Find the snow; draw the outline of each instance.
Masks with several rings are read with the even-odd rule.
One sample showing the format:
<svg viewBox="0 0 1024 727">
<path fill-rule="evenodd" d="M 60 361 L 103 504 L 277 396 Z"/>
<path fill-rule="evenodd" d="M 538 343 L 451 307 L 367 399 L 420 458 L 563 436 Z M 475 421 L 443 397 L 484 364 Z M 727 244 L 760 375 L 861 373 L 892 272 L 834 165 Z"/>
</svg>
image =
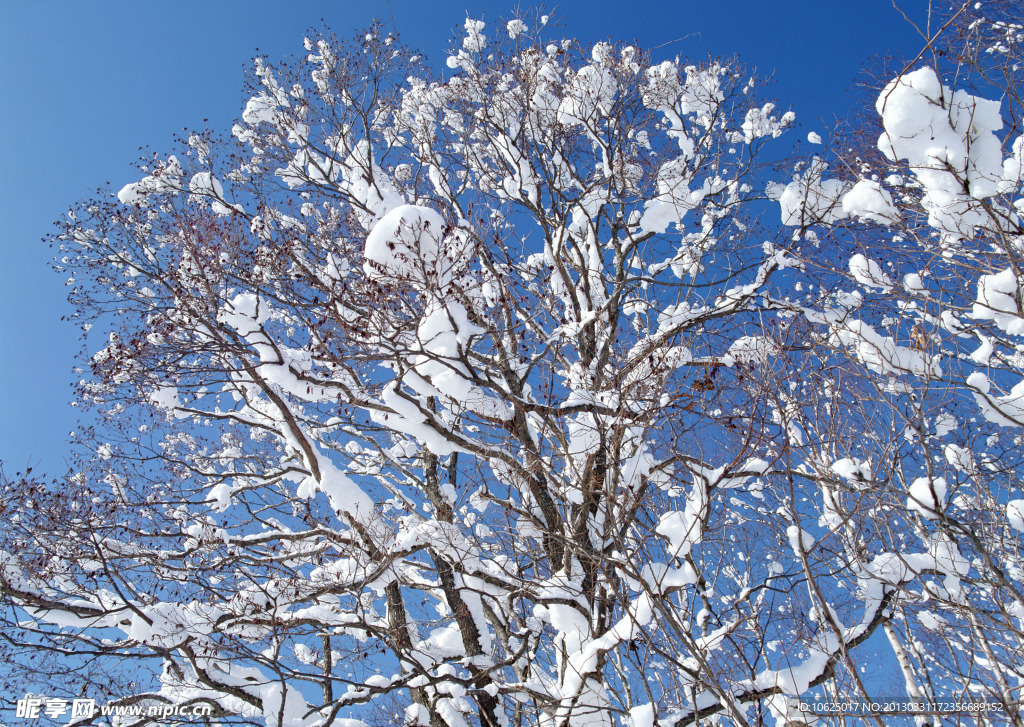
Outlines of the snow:
<svg viewBox="0 0 1024 727">
<path fill-rule="evenodd" d="M 948 412 L 942 412 L 935 417 L 934 425 L 936 437 L 943 437 L 951 432 L 955 431 L 959 427 L 959 423 L 955 417 Z"/>
<path fill-rule="evenodd" d="M 861 179 L 842 197 L 842 208 L 844 216 L 852 216 L 885 225 L 893 224 L 898 221 L 899 217 L 890 194 L 876 181 Z"/>
<path fill-rule="evenodd" d="M 695 545 L 702 541 L 704 521 L 710 502 L 709 484 L 707 479 L 695 473 L 693 480 L 693 485 L 688 494 L 685 509 L 681 511 L 668 511 L 661 515 L 655 531 L 669 541 L 668 553 L 673 557 L 682 559 L 686 557 Z"/>
<path fill-rule="evenodd" d="M 354 144 L 349 155 L 336 171 L 341 176 L 337 183 L 341 191 L 351 196 L 362 207 L 356 211 L 360 222 L 365 230 L 371 230 L 379 220 L 396 208 L 404 204 L 405 200 L 392 181 L 390 175 L 386 174 L 373 157 L 371 144 L 363 138 Z M 315 169 L 311 168 L 308 176 L 314 178 Z M 305 148 L 299 150 L 298 154 L 306 154 Z M 300 181 L 305 178 L 300 174 Z"/>
<path fill-rule="evenodd" d="M 485 26 L 484 21 L 467 18 L 464 24 L 466 35 L 463 40 L 463 48 L 470 53 L 478 53 L 486 47 L 487 43 L 486 37 L 482 32 Z"/>
<path fill-rule="evenodd" d="M 1024 534 L 1024 499 L 1016 499 L 1008 502 L 1006 506 L 1006 515 L 1008 524 L 1015 530 Z"/>
<path fill-rule="evenodd" d="M 925 67 L 902 76 L 890 82 L 878 97 L 876 107 L 885 130 L 878 141 L 879 148 L 891 160 L 905 160 L 925 190 L 923 205 L 929 214 L 929 223 L 950 239 L 973 238 L 974 227 L 985 225 L 988 221 L 971 199 L 983 199 L 996 193 L 1003 178 L 1001 143 L 995 132 L 1002 128 L 999 102 L 978 98 L 962 91 L 954 91 L 942 84 L 933 69 Z M 967 186 L 969 198 L 963 193 L 964 182 Z"/>
<path fill-rule="evenodd" d="M 999 192 L 1016 192 L 1024 181 L 1024 136 L 1020 136 L 1013 143 L 1011 156 L 1004 160 L 1002 169 L 1003 175 L 1003 180 L 999 185 Z"/>
<path fill-rule="evenodd" d="M 665 162 L 658 171 L 658 195 L 645 203 L 644 211 L 638 223 L 642 232 L 662 234 L 673 224 L 682 229 L 683 217 L 691 210 L 696 208 L 711 189 L 706 181 L 703 188 L 692 191 L 688 185 L 692 177 L 685 159 L 681 157 Z"/>
<path fill-rule="evenodd" d="M 959 471 L 968 474 L 973 474 L 976 469 L 973 457 L 969 450 L 964 449 L 958 445 L 950 443 L 943 446 L 943 454 L 945 461 L 951 465 Z"/>
<path fill-rule="evenodd" d="M 777 356 L 780 352 L 779 345 L 765 336 L 744 336 L 739 338 L 730 345 L 727 355 L 723 357 L 722 362 L 728 366 L 753 364 L 759 366 L 768 365 L 773 357 Z"/>
<path fill-rule="evenodd" d="M 148 195 L 153 194 L 169 193 L 173 194 L 182 190 L 181 178 L 184 173 L 176 157 L 172 155 L 168 157 L 167 162 L 149 175 L 138 182 L 126 184 L 116 195 L 121 204 L 139 206 L 146 204 Z"/>
<path fill-rule="evenodd" d="M 965 383 L 973 390 L 974 397 L 984 416 L 989 421 L 1007 427 L 1015 427 L 1024 426 L 1024 380 L 1017 383 L 1007 395 L 1001 397 L 990 394 L 991 383 L 985 374 L 977 371 L 968 376 Z"/>
<path fill-rule="evenodd" d="M 917 273 L 906 273 L 903 279 L 903 286 L 906 291 L 912 294 L 919 295 L 928 296 L 928 292 L 923 282 L 922 276 Z"/>
<path fill-rule="evenodd" d="M 845 458 L 835 461 L 831 466 L 831 470 L 838 476 L 843 479 L 855 482 L 869 482 L 872 478 L 872 470 L 870 462 L 859 462 L 850 458 Z"/>
<path fill-rule="evenodd" d="M 577 125 L 586 126 L 592 123 L 599 114 L 603 114 L 610 110 L 618 92 L 618 85 L 611 70 L 599 64 L 584 66 L 572 77 L 557 111 L 557 122 L 570 126 Z"/>
<path fill-rule="evenodd" d="M 469 452 L 442 426 L 438 425 L 434 419 L 413 399 L 399 390 L 398 382 L 393 382 L 382 389 L 381 400 L 389 411 L 371 411 L 370 415 L 374 422 L 389 429 L 406 434 L 422 444 L 433 453 L 442 456 L 458 452 Z"/>
<path fill-rule="evenodd" d="M 655 727 L 655 718 L 656 716 L 655 705 L 651 703 L 636 706 L 630 709 L 627 723 L 628 727 Z"/>
<path fill-rule="evenodd" d="M 834 328 L 833 338 L 837 343 L 851 348 L 859 360 L 871 370 L 878 373 L 911 374 L 918 376 L 942 377 L 942 371 L 938 356 L 931 356 L 915 349 L 898 345 L 891 337 L 882 336 L 865 322 L 853 319 L 845 321 Z"/>
<path fill-rule="evenodd" d="M 364 270 L 369 277 L 387 281 L 402 281 L 424 286 L 430 281 L 437 280 L 440 285 L 445 282 L 444 262 L 440 250 L 440 243 L 445 227 L 444 219 L 433 209 L 416 205 L 401 205 L 387 212 L 373 227 L 366 239 L 364 253 L 366 260 Z"/>
<path fill-rule="evenodd" d="M 842 204 L 842 199 L 846 190 L 845 184 L 838 180 L 824 178 L 829 165 L 819 158 L 815 156 L 806 171 L 785 187 L 777 197 L 781 210 L 781 223 L 787 226 L 804 226 L 816 223 L 832 223 L 846 216 Z"/>
<path fill-rule="evenodd" d="M 237 205 L 230 207 L 225 204 L 224 190 L 219 180 L 214 177 L 208 172 L 201 172 L 194 175 L 189 184 L 189 189 L 195 199 L 209 199 L 212 211 L 219 215 L 227 215 L 236 210 L 240 211 L 241 207 Z"/>
<path fill-rule="evenodd" d="M 935 478 L 921 477 L 914 480 L 909 489 L 909 497 L 907 503 L 909 509 L 918 513 L 926 519 L 936 519 L 945 508 L 947 492 L 947 485 L 945 479 L 941 477 Z"/>
<path fill-rule="evenodd" d="M 790 525 L 787 529 L 787 535 L 792 549 L 796 554 L 807 553 L 814 547 L 815 539 L 810 534 L 803 530 L 797 525 Z"/>
<path fill-rule="evenodd" d="M 759 138 L 770 136 L 775 139 L 780 136 L 788 125 L 795 119 L 795 113 L 787 112 L 780 119 L 771 115 L 775 108 L 775 103 L 767 103 L 762 107 L 748 110 L 741 128 L 743 133 L 743 140 L 748 144 Z"/>
<path fill-rule="evenodd" d="M 972 309 L 972 317 L 978 320 L 990 320 L 1007 333 L 1013 335 L 1024 335 L 1024 310 L 1022 310 L 1022 286 L 1013 268 L 1011 267 L 998 273 L 980 276 L 978 280 L 976 301 Z"/>
<path fill-rule="evenodd" d="M 852 275 L 856 280 L 865 286 L 887 292 L 892 288 L 892 283 L 888 276 L 884 274 L 879 264 L 858 253 L 850 259 L 849 268 Z"/>
<path fill-rule="evenodd" d="M 822 137 L 817 133 L 812 131 L 807 134 L 807 141 L 812 144 L 822 144 Z"/>
<path fill-rule="evenodd" d="M 180 404 L 177 387 L 170 385 L 160 385 L 151 391 L 149 398 L 150 402 L 156 407 L 178 418 L 186 418 L 188 415 L 180 410 Z"/>
<path fill-rule="evenodd" d="M 514 40 L 523 33 L 528 32 L 528 25 L 519 19 L 514 19 L 507 22 L 506 27 L 509 38 Z"/>
</svg>

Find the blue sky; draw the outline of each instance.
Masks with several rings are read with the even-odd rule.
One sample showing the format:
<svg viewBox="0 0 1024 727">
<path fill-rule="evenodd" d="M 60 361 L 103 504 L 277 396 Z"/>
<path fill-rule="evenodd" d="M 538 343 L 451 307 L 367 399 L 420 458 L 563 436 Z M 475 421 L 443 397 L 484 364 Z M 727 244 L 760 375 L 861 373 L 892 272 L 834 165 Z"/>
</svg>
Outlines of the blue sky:
<svg viewBox="0 0 1024 727">
<path fill-rule="evenodd" d="M 229 129 L 246 102 L 242 95 L 243 74 L 256 52 L 273 60 L 300 51 L 305 31 L 325 25 L 344 38 L 376 18 L 391 20 L 408 45 L 423 49 L 436 68 L 442 67 L 453 29 L 470 16 L 490 21 L 511 17 L 518 2 L 414 2 L 406 0 L 297 0 L 293 2 L 162 0 L 136 3 L 0 0 L 0 139 L 0 246 L 0 457 L 9 473 L 28 465 L 59 475 L 69 431 L 75 428 L 75 412 L 68 404 L 79 331 L 59 319 L 68 312 L 62 278 L 50 270 L 51 251 L 40 241 L 61 214 L 106 181 L 115 190 L 139 177 L 132 167 L 142 145 L 163 153 L 171 148 L 173 135 L 185 128 Z M 887 0 L 791 0 L 650 1 L 577 0 L 559 3 L 552 14 L 562 20 L 563 33 L 587 44 L 604 39 L 637 41 L 660 57 L 684 56 L 695 60 L 736 55 L 763 75 L 774 74 L 776 83 L 768 92 L 797 113 L 798 126 L 792 142 L 815 130 L 826 137 L 830 120 L 849 112 L 850 89 L 859 71 L 877 53 L 915 54 L 921 41 Z M 906 11 L 920 17 L 927 0 L 903 0 Z"/>
</svg>

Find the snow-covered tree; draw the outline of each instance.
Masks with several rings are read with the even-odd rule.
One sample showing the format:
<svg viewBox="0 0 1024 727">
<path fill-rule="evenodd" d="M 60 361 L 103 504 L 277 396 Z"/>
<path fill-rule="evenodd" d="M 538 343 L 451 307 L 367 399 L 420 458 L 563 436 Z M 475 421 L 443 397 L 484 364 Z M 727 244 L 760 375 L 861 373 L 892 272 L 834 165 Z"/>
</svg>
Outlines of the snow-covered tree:
<svg viewBox="0 0 1024 727">
<path fill-rule="evenodd" d="M 809 514 L 829 535 L 819 543 L 833 554 L 837 568 L 860 576 L 862 590 L 903 582 L 883 629 L 908 697 L 936 709 L 953 694 L 960 699 L 1004 703 L 1006 712 L 977 716 L 1019 723 L 1024 651 L 1024 472 L 1020 452 L 1024 422 L 1024 297 L 1024 227 L 1021 222 L 1024 149 L 1020 100 L 1024 33 L 1019 7 L 1011 2 L 958 6 L 925 33 L 930 42 L 918 63 L 903 68 L 876 94 L 871 147 L 857 147 L 858 128 L 830 171 L 820 158 L 801 168 L 791 184 L 775 189 L 784 222 L 818 247 L 805 260 L 821 269 L 829 287 L 804 293 L 804 315 L 813 325 L 821 360 L 842 373 L 813 384 L 830 408 L 813 405 L 797 418 L 808 435 L 797 467 L 821 489 Z M 918 724 L 939 724 L 935 715 L 918 717 Z"/>
<path fill-rule="evenodd" d="M 907 71 L 879 100 L 892 171 L 871 159 L 852 181 L 815 158 L 789 184 L 772 184 L 773 142 L 794 118 L 756 97 L 755 81 L 730 64 L 653 60 L 635 47 L 553 40 L 539 16 L 493 27 L 468 19 L 441 78 L 379 26 L 346 44 L 315 37 L 291 65 L 256 61 L 250 99 L 229 137 L 193 132 L 174 155 L 146 160 L 140 180 L 74 211 L 57 238 L 88 347 L 78 398 L 87 411 L 71 473 L 52 485 L 19 476 L 4 482 L 0 575 L 9 680 L 78 692 L 83 682 L 122 705 L 211 705 L 213 721 L 287 726 L 816 724 L 799 698 L 914 699 L 1018 699 L 1022 504 L 1013 498 L 1016 443 L 995 427 L 1021 421 L 1013 382 L 1020 293 L 1012 268 L 1021 145 L 1003 154 L 998 105 L 944 90 L 934 73 Z M 949 152 L 940 160 L 907 128 L 921 119 Z M 897 686 L 863 673 L 881 644 L 895 651 L 882 670 Z M 957 353 L 968 335 L 990 347 L 987 359 Z"/>
</svg>

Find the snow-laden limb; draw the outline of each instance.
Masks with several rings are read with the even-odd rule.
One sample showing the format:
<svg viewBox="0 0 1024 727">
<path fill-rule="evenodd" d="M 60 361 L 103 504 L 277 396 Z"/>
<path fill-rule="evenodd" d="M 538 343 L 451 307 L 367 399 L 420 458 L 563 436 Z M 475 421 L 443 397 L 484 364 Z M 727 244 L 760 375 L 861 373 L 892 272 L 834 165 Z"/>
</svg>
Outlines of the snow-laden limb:
<svg viewBox="0 0 1024 727">
<path fill-rule="evenodd" d="M 451 277 L 440 242 L 444 235 L 445 223 L 440 214 L 429 208 L 413 205 L 402 205 L 391 210 L 375 223 L 367 236 L 364 253 L 366 259 L 365 268 L 367 275 L 385 280 L 395 280 L 424 287 L 434 280 L 442 286 L 450 282 Z"/>
<path fill-rule="evenodd" d="M 907 504 L 908 509 L 918 512 L 923 518 L 932 519 L 939 517 L 946 504 L 947 486 L 945 479 L 941 477 L 936 478 L 922 477 L 914 480 L 908 489 L 909 497 Z"/>
<path fill-rule="evenodd" d="M 876 261 L 867 258 L 859 253 L 851 257 L 849 264 L 850 273 L 856 280 L 867 288 L 876 289 L 886 292 L 891 289 L 892 283 Z"/>
<path fill-rule="evenodd" d="M 874 180 L 861 179 L 842 196 L 842 210 L 845 216 L 852 216 L 885 225 L 893 223 L 898 220 L 899 216 L 890 193 Z"/>
<path fill-rule="evenodd" d="M 881 335 L 871 326 L 861 320 L 852 319 L 843 321 L 835 326 L 831 336 L 837 343 L 850 349 L 859 360 L 871 370 L 881 374 L 911 374 L 916 376 L 941 377 L 943 373 L 938 356 L 910 347 L 899 345 L 893 338 Z"/>
<path fill-rule="evenodd" d="M 229 206 L 225 201 L 223 186 L 219 180 L 208 172 L 199 172 L 193 176 L 189 183 L 189 191 L 195 200 L 209 199 L 212 211 L 219 215 L 226 215 L 242 211 L 240 205 Z"/>
<path fill-rule="evenodd" d="M 1004 427 L 1017 427 L 1024 426 L 1024 381 L 1018 382 L 1004 397 L 991 394 L 991 382 L 985 374 L 980 372 L 973 372 L 966 380 L 967 386 L 972 390 L 975 399 L 984 417 L 989 421 Z"/>
<path fill-rule="evenodd" d="M 183 171 L 176 157 L 172 155 L 168 157 L 167 161 L 140 181 L 127 184 L 118 191 L 117 197 L 120 202 L 126 205 L 145 206 L 149 194 L 162 193 L 173 193 L 181 191 Z"/>
</svg>

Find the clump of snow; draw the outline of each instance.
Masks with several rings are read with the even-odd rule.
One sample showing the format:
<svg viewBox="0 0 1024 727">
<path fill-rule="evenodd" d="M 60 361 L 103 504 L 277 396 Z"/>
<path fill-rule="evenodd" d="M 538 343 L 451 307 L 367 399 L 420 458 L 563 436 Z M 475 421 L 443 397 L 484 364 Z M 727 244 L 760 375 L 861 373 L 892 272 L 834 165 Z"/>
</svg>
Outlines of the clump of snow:
<svg viewBox="0 0 1024 727">
<path fill-rule="evenodd" d="M 884 292 L 890 290 L 892 286 L 890 278 L 884 274 L 878 263 L 859 253 L 850 258 L 849 267 L 852 275 L 859 282 L 869 288 L 877 288 Z"/>
<path fill-rule="evenodd" d="M 812 131 L 808 133 L 807 138 L 808 142 L 812 144 L 822 144 L 822 137 L 817 133 Z"/>
<path fill-rule="evenodd" d="M 977 297 L 972 309 L 972 316 L 978 320 L 992 320 L 995 324 L 1008 333 L 1014 335 L 1024 334 L 1024 312 L 1022 312 L 1022 288 L 1021 283 L 1012 267 L 998 273 L 979 276 Z"/>
<path fill-rule="evenodd" d="M 896 221 L 898 217 L 891 195 L 877 182 L 871 180 L 861 179 L 843 196 L 842 203 L 843 214 L 847 216 L 852 216 L 885 225 L 891 224 Z"/>
<path fill-rule="evenodd" d="M 959 423 L 955 417 L 948 412 L 941 412 L 935 419 L 934 423 L 935 431 L 935 436 L 942 437 L 958 428 Z"/>
<path fill-rule="evenodd" d="M 635 706 L 630 711 L 626 723 L 631 727 L 654 727 L 656 714 L 655 707 L 651 702 L 646 704 Z"/>
<path fill-rule="evenodd" d="M 194 175 L 189 184 L 189 190 L 195 198 L 205 198 L 210 200 L 211 208 L 214 213 L 221 215 L 231 214 L 233 209 L 224 203 L 224 191 L 220 181 L 207 172 L 201 172 Z M 237 204 L 234 209 L 241 209 Z"/>
<path fill-rule="evenodd" d="M 946 444 L 943 449 L 943 455 L 946 461 L 958 470 L 967 474 L 973 474 L 976 468 L 971 452 L 955 444 Z"/>
<path fill-rule="evenodd" d="M 801 700 L 782 694 L 775 694 L 768 698 L 765 702 L 777 727 L 783 727 L 809 724 L 808 717 L 801 709 Z"/>
<path fill-rule="evenodd" d="M 514 19 L 507 23 L 506 28 L 510 39 L 516 39 L 519 35 L 528 31 L 528 26 L 521 19 Z"/>
<path fill-rule="evenodd" d="M 898 345 L 891 337 L 885 337 L 878 333 L 868 324 L 859 320 L 847 320 L 837 325 L 832 338 L 837 342 L 852 349 L 857 357 L 871 370 L 883 374 L 912 374 L 918 376 L 927 376 L 942 377 L 942 372 L 938 356 L 931 356 L 912 348 Z"/>
<path fill-rule="evenodd" d="M 769 338 L 762 336 L 744 336 L 734 341 L 727 354 L 722 360 L 725 365 L 732 366 L 736 364 L 764 366 L 775 356 L 779 354 L 779 346 Z"/>
<path fill-rule="evenodd" d="M 646 202 L 644 211 L 639 221 L 639 226 L 644 233 L 653 232 L 662 234 L 673 224 L 681 228 L 682 220 L 688 211 L 697 207 L 709 190 L 706 183 L 703 189 L 691 190 L 688 185 L 692 178 L 692 173 L 683 156 L 668 161 L 662 165 L 658 171 L 658 194 Z"/>
<path fill-rule="evenodd" d="M 1011 192 L 1016 190 L 1024 181 L 1024 135 L 1016 139 L 1013 144 L 1011 156 L 1003 162 L 1003 179 L 999 186 L 999 192 Z"/>
<path fill-rule="evenodd" d="M 904 275 L 903 282 L 904 289 L 911 294 L 928 296 L 928 292 L 923 282 L 921 274 L 915 273 L 908 273 Z"/>
<path fill-rule="evenodd" d="M 775 138 L 779 137 L 785 129 L 795 119 L 795 115 L 792 111 L 784 113 L 781 118 L 777 118 L 772 115 L 776 104 L 768 102 L 762 108 L 753 108 L 748 110 L 741 128 L 743 133 L 743 141 L 749 145 L 756 139 L 768 136 Z"/>
<path fill-rule="evenodd" d="M 379 220 L 367 236 L 364 251 L 366 262 L 364 269 L 367 275 L 375 279 L 426 283 L 429 276 L 436 278 L 445 272 L 438 267 L 442 264 L 440 246 L 446 224 L 439 213 L 432 209 L 416 205 L 402 205 L 390 211 Z"/>
<path fill-rule="evenodd" d="M 357 210 L 357 214 L 364 229 L 370 230 L 381 218 L 406 202 L 392 182 L 391 177 L 382 170 L 373 157 L 371 146 L 367 140 L 363 139 L 356 143 L 338 171 L 341 177 L 338 182 L 339 188 L 357 200 L 367 211 Z M 314 178 L 317 170 L 311 164 L 308 177 Z M 299 154 L 306 154 L 305 150 L 301 149 Z"/>
<path fill-rule="evenodd" d="M 927 519 L 936 519 L 938 515 L 945 507 L 947 492 L 947 484 L 944 478 L 937 478 L 921 477 L 914 480 L 909 489 L 909 497 L 907 503 L 908 508 L 919 513 L 923 517 Z"/>
<path fill-rule="evenodd" d="M 854 460 L 850 458 L 843 458 L 835 462 L 831 465 L 831 469 L 836 475 L 845 480 L 856 482 L 866 482 L 871 480 L 872 476 L 871 462 L 862 462 Z"/>
<path fill-rule="evenodd" d="M 598 113 L 605 114 L 610 110 L 618 93 L 618 84 L 613 73 L 605 64 L 596 61 L 580 69 L 570 81 L 557 111 L 557 122 L 567 125 L 587 125 Z"/>
<path fill-rule="evenodd" d="M 485 26 L 484 21 L 467 18 L 464 25 L 467 34 L 463 40 L 463 48 L 470 53 L 476 53 L 481 51 L 486 47 L 487 43 L 486 37 L 482 32 Z"/>
<path fill-rule="evenodd" d="M 885 130 L 879 140 L 879 147 L 890 160 L 906 160 L 926 192 L 921 203 L 929 213 L 929 223 L 950 239 L 971 238 L 975 227 L 987 223 L 984 213 L 971 199 L 982 199 L 997 193 L 1004 174 L 1000 140 L 994 132 L 1002 127 L 999 102 L 978 98 L 962 91 L 953 91 L 943 85 L 933 69 L 923 68 L 892 80 L 880 94 L 876 106 Z"/>
<path fill-rule="evenodd" d="M 662 514 L 655 531 L 670 541 L 669 552 L 673 557 L 684 558 L 688 555 L 694 545 L 701 542 L 707 509 L 710 505 L 710 494 L 707 479 L 695 474 L 693 487 L 688 494 L 685 509 L 681 511 L 670 511 Z"/>
<path fill-rule="evenodd" d="M 818 157 L 814 157 L 806 171 L 785 187 L 777 197 L 781 210 L 782 225 L 791 226 L 803 226 L 818 222 L 827 224 L 841 219 L 846 215 L 842 206 L 842 198 L 846 189 L 844 183 L 838 180 L 823 178 L 828 165 Z"/>
<path fill-rule="evenodd" d="M 816 539 L 797 525 L 790 525 L 787 529 L 787 536 L 794 553 L 808 553 L 813 547 Z"/>
<path fill-rule="evenodd" d="M 181 190 L 183 171 L 176 157 L 170 156 L 166 163 L 138 182 L 126 184 L 118 193 L 117 198 L 122 204 L 139 206 L 144 204 L 148 195 L 156 193 L 176 193 Z"/>
<path fill-rule="evenodd" d="M 1006 508 L 1007 521 L 1012 528 L 1019 532 L 1024 533 L 1024 499 L 1016 499 L 1008 502 Z"/>
</svg>

